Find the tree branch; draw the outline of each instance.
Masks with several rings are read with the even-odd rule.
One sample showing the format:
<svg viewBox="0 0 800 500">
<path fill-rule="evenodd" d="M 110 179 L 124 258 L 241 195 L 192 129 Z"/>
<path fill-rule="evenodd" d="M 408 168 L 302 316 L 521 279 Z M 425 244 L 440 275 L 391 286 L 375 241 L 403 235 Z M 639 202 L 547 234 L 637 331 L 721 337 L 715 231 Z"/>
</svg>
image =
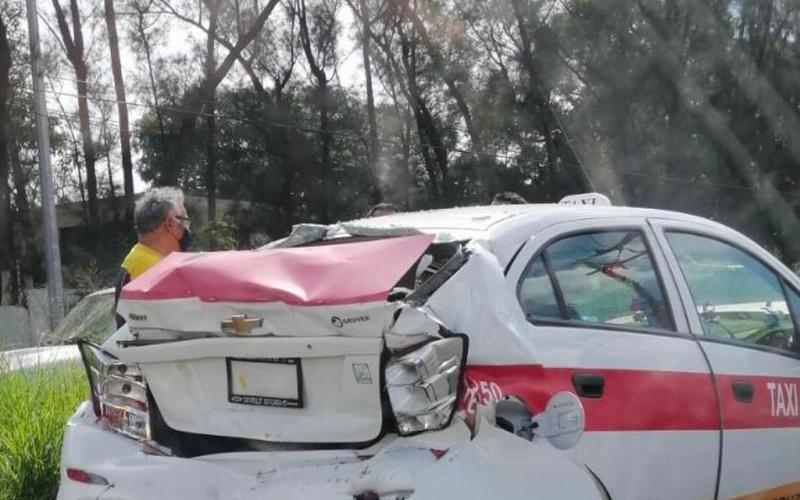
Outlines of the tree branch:
<svg viewBox="0 0 800 500">
<path fill-rule="evenodd" d="M 72 61 L 75 49 L 75 45 L 72 39 L 65 15 L 58 2 L 58 0 L 52 0 L 53 5 L 56 15 L 59 29 L 67 57 Z"/>
<path fill-rule="evenodd" d="M 261 30 L 276 5 L 278 4 L 279 0 L 270 0 L 255 20 L 253 24 L 243 37 L 240 38 L 217 69 L 208 85 L 213 88 L 217 87 L 227 74 L 244 49 L 253 41 Z"/>
<path fill-rule="evenodd" d="M 37 14 L 39 18 L 45 25 L 54 37 L 66 55 L 68 52 L 67 48 L 64 44 L 59 33 L 58 33 L 44 16 L 40 13 Z"/>
</svg>

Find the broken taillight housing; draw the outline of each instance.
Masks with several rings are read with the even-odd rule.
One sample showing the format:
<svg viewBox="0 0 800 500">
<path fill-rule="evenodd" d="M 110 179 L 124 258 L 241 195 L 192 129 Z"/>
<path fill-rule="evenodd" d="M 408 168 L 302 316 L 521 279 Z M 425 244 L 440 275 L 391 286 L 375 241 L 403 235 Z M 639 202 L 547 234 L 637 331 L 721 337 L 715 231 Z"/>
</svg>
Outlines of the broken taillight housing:
<svg viewBox="0 0 800 500">
<path fill-rule="evenodd" d="M 96 415 L 111 429 L 139 440 L 150 440 L 150 427 L 148 407 L 147 386 L 141 371 L 137 365 L 123 363 L 97 346 L 88 342 L 80 342 L 79 347 L 89 380 L 93 406 Z"/>
<path fill-rule="evenodd" d="M 441 429 L 449 424 L 455 411 L 461 391 L 461 383 L 463 368 L 466 359 L 467 345 L 466 336 L 454 335 L 443 339 L 429 342 L 408 353 L 389 361 L 385 372 L 388 395 L 397 425 L 398 434 L 406 435 L 428 430 Z"/>
</svg>

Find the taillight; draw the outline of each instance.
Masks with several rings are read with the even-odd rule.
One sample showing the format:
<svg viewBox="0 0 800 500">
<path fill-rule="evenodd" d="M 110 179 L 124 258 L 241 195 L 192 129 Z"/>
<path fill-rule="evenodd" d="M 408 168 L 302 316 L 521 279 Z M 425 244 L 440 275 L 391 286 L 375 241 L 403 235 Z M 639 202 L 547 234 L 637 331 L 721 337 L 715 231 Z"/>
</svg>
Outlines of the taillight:
<svg viewBox="0 0 800 500">
<path fill-rule="evenodd" d="M 463 367 L 466 359 L 467 343 L 465 336 L 456 335 L 427 343 L 411 352 L 390 360 L 385 371 L 387 390 L 399 433 L 406 435 L 428 430 L 438 430 L 449 424 L 455 411 L 460 392 Z"/>
<path fill-rule="evenodd" d="M 65 471 L 67 476 L 71 480 L 83 483 L 106 486 L 110 483 L 103 477 L 96 474 L 90 473 L 81 469 L 69 468 Z"/>
<path fill-rule="evenodd" d="M 123 363 L 97 346 L 87 342 L 80 342 L 79 347 L 89 380 L 93 405 L 96 414 L 111 429 L 139 440 L 149 440 L 151 436 L 148 407 L 147 386 L 141 371 L 137 365 Z"/>
</svg>

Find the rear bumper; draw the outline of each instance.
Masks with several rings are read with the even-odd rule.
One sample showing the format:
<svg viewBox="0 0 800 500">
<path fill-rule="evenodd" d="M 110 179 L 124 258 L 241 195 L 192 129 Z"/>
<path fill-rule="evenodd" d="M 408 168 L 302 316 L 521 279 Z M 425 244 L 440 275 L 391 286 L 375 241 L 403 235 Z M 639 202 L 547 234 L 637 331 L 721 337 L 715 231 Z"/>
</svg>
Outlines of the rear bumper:
<svg viewBox="0 0 800 500">
<path fill-rule="evenodd" d="M 601 498 L 600 492 L 586 470 L 541 439 L 528 442 L 489 425 L 483 425 L 479 434 L 472 440 L 464 423 L 456 422 L 447 430 L 408 438 L 387 437 L 366 454 L 349 450 L 228 453 L 189 459 L 146 454 L 141 444 L 96 425 L 90 403 L 84 402 L 67 424 L 62 451 L 60 500 L 87 499 L 171 499 L 176 498 L 249 500 L 260 498 L 348 499 L 365 492 L 374 492 L 381 498 L 406 498 L 415 500 L 431 498 Z M 88 485 L 66 478 L 66 468 L 78 468 L 106 479 L 109 485 Z"/>
</svg>

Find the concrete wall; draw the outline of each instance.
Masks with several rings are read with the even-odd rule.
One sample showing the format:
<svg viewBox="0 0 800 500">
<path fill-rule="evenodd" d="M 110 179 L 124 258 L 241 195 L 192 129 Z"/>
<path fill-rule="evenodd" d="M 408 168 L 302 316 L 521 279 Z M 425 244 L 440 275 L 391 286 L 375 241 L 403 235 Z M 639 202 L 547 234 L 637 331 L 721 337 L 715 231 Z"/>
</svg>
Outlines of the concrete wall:
<svg viewBox="0 0 800 500">
<path fill-rule="evenodd" d="M 0 306 L 0 351 L 33 346 L 33 338 L 29 318 L 28 310 L 22 307 L 14 306 Z"/>
<path fill-rule="evenodd" d="M 26 291 L 26 298 L 27 308 L 16 306 L 0 306 L 0 351 L 41 345 L 44 337 L 50 333 L 49 312 L 45 289 L 31 289 Z M 80 300 L 80 295 L 75 290 L 65 290 L 66 311 L 70 310 Z"/>
</svg>

